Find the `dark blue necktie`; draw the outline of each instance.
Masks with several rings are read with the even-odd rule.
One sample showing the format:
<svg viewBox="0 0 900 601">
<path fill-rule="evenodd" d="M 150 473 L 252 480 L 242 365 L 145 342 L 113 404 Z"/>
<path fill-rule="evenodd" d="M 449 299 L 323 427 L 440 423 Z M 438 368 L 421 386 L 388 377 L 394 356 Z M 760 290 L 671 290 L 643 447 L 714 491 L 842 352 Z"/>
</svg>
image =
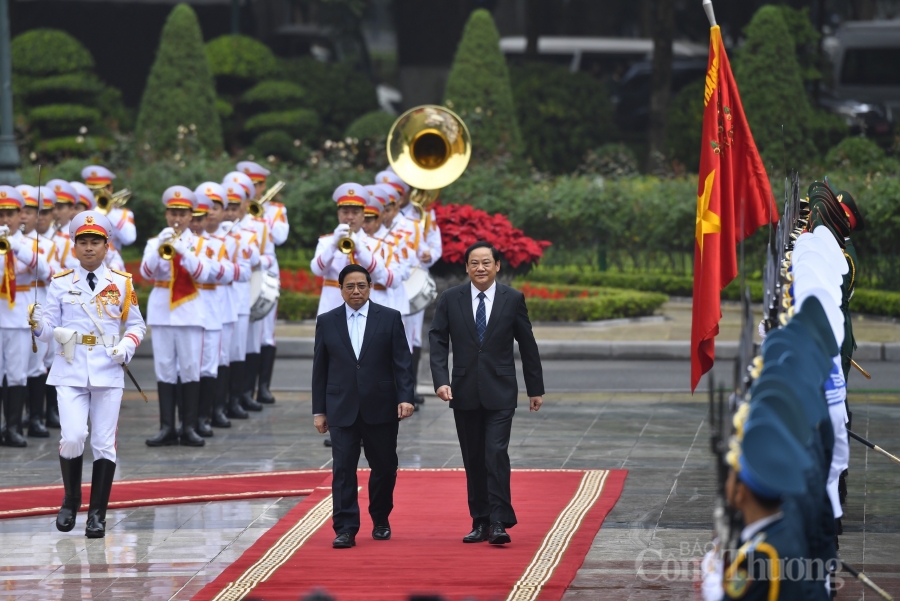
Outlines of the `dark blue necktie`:
<svg viewBox="0 0 900 601">
<path fill-rule="evenodd" d="M 89 272 L 87 278 L 88 283 L 92 291 L 95 289 L 95 283 L 96 277 L 94 273 L 93 272 Z"/>
<path fill-rule="evenodd" d="M 484 335 L 486 330 L 486 317 L 485 296 L 485 292 L 480 292 L 477 296 L 479 303 L 476 312 L 476 329 L 479 339 L 479 345 L 483 342 Z"/>
</svg>

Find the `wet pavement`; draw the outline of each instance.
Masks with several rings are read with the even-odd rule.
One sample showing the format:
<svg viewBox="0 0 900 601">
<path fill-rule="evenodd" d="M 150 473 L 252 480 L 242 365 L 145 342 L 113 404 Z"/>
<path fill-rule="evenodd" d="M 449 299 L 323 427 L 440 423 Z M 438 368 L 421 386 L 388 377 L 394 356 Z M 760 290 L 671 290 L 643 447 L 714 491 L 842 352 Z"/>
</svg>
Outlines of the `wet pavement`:
<svg viewBox="0 0 900 601">
<path fill-rule="evenodd" d="M 629 470 L 622 497 L 604 522 L 585 561 L 564 599 L 693 599 L 699 560 L 711 538 L 711 512 L 716 488 L 703 395 L 569 392 L 548 395 L 544 409 L 535 414 L 519 411 L 515 419 L 510 454 L 513 468 L 612 468 Z M 85 514 L 81 512 L 75 530 L 66 534 L 56 531 L 52 516 L 0 520 L 0 600 L 111 599 L 189 599 L 301 500 L 293 497 L 110 510 L 107 538 L 89 541 L 83 535 Z M 144 404 L 135 393 L 128 393 L 119 424 L 119 466 L 116 477 L 122 479 L 329 467 L 331 454 L 311 425 L 309 396 L 304 392 L 280 393 L 277 405 L 217 433 L 204 448 L 173 447 L 150 449 L 142 442 L 158 427 L 155 403 Z M 840 555 L 895 595 L 900 595 L 900 564 L 893 555 L 900 546 L 900 506 L 895 497 L 900 478 L 900 466 L 852 442 L 849 497 Z M 399 447 L 401 468 L 462 466 L 451 412 L 432 396 L 422 410 L 401 425 Z M 6 486 L 60 483 L 56 439 L 30 440 L 27 449 L 0 448 L 0 482 Z M 896 453 L 900 450 L 900 395 L 853 394 L 854 430 Z M 838 599 L 863 599 L 859 585 L 848 582 Z M 90 478 L 90 453 L 85 456 L 85 479 Z M 469 524 L 459 524 L 462 536 Z"/>
</svg>

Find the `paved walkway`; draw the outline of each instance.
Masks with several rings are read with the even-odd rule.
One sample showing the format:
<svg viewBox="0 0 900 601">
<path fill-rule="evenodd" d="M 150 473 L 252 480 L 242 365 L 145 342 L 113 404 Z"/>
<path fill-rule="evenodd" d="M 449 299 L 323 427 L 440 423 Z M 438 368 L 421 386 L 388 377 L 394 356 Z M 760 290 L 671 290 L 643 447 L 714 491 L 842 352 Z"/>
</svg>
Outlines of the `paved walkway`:
<svg viewBox="0 0 900 601">
<path fill-rule="evenodd" d="M 510 451 L 513 467 L 625 468 L 629 471 L 623 495 L 604 523 L 565 600 L 690 599 L 694 588 L 695 566 L 711 536 L 710 517 L 715 488 L 703 397 L 674 394 L 631 394 L 549 393 L 544 409 L 537 414 L 517 413 Z M 190 598 L 299 501 L 287 498 L 153 507 L 109 511 L 107 539 L 89 541 L 83 537 L 84 513 L 72 533 L 56 532 L 52 516 L 0 520 L 0 601 L 42 601 L 60 599 L 140 599 L 147 601 Z M 278 404 L 228 430 L 222 430 L 201 449 L 181 447 L 150 449 L 142 443 L 156 417 L 155 403 L 143 404 L 134 393 L 128 393 L 119 428 L 120 478 L 130 478 L 328 467 L 331 454 L 311 427 L 309 398 L 305 393 L 281 394 Z M 851 447 L 851 485 L 841 555 L 896 595 L 900 595 L 900 570 L 894 554 L 900 542 L 900 508 L 896 499 L 897 466 L 857 445 Z M 451 413 L 432 396 L 421 411 L 400 426 L 401 467 L 454 467 L 462 465 Z M 0 481 L 6 486 L 60 482 L 56 439 L 46 439 L 23 449 L 0 448 Z M 900 397 L 856 395 L 852 396 L 855 429 L 896 453 L 900 448 Z M 839 599 L 860 599 L 860 589 L 854 584 L 846 588 Z M 398 507 L 395 511 L 415 511 L 409 507 Z M 460 524 L 461 536 L 469 524 Z"/>
</svg>

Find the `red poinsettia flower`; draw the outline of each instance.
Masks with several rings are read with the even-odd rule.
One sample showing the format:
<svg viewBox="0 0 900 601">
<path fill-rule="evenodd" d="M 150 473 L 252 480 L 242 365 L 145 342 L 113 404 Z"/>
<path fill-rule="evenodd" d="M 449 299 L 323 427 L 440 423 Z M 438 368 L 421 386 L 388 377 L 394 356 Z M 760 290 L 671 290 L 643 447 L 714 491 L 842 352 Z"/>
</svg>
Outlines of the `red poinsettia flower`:
<svg viewBox="0 0 900 601">
<path fill-rule="evenodd" d="M 543 255 L 543 250 L 552 244 L 548 241 L 539 241 L 528 237 L 520 230 L 512 226 L 506 216 L 498 214 L 492 216 L 469 205 L 437 204 L 434 207 L 437 223 L 441 230 L 443 249 L 442 261 L 452 264 L 462 262 L 465 251 L 470 245 L 478 241 L 487 241 L 497 248 L 512 268 L 530 264 L 536 264 Z"/>
</svg>

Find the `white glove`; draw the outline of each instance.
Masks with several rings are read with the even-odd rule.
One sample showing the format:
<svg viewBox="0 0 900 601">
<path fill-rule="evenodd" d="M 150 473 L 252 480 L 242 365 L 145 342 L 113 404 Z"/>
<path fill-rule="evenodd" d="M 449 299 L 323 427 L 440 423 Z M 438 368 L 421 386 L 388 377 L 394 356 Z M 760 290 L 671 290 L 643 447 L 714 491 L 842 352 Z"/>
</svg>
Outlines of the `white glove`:
<svg viewBox="0 0 900 601">
<path fill-rule="evenodd" d="M 701 563 L 702 578 L 701 591 L 701 596 L 704 601 L 719 601 L 724 598 L 724 591 L 722 586 L 723 570 L 723 562 L 718 557 L 715 549 L 707 552 L 704 557 Z"/>
<path fill-rule="evenodd" d="M 9 227 L 4 225 L 0 225 L 0 236 L 8 236 L 10 232 L 10 228 Z"/>
<path fill-rule="evenodd" d="M 759 335 L 762 340 L 765 340 L 767 333 L 765 326 L 765 320 L 761 320 L 759 324 L 758 325 L 758 331 Z"/>
<path fill-rule="evenodd" d="M 41 304 L 35 303 L 31 311 L 31 321 L 36 325 L 32 328 L 37 333 L 42 332 L 43 316 Z"/>
<path fill-rule="evenodd" d="M 136 348 L 134 341 L 130 338 L 126 337 L 116 346 L 106 348 L 107 355 L 117 364 L 124 364 L 128 362 L 133 354 Z"/>
<path fill-rule="evenodd" d="M 158 239 L 161 243 L 169 241 L 177 235 L 174 229 L 170 227 L 167 227 L 160 232 Z"/>
<path fill-rule="evenodd" d="M 354 254 L 356 255 L 357 262 L 361 264 L 364 267 L 368 269 L 371 264 L 373 259 L 371 251 L 366 246 L 363 233 L 359 232 L 357 236 L 354 238 L 355 248 Z"/>
<path fill-rule="evenodd" d="M 350 226 L 347 224 L 340 224 L 334 231 L 333 243 L 336 248 L 341 239 L 347 237 L 351 237 L 352 239 L 352 234 L 350 230 Z"/>
</svg>

